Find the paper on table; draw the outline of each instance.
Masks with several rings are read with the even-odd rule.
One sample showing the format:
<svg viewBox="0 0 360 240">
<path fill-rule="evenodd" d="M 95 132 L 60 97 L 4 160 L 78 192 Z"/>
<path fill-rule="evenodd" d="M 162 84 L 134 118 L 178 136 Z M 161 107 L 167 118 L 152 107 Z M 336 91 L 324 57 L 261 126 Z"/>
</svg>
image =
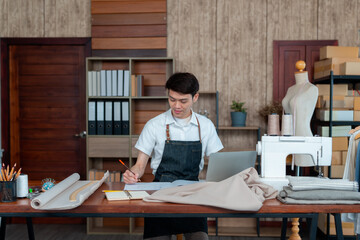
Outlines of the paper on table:
<svg viewBox="0 0 360 240">
<path fill-rule="evenodd" d="M 49 210 L 60 210 L 71 209 L 81 205 L 91 194 L 97 190 L 109 175 L 109 172 L 107 171 L 102 179 L 98 181 L 79 181 L 80 177 L 78 173 L 73 174 L 42 194 L 35 198 L 31 202 L 31 206 L 36 209 Z M 70 201 L 70 195 L 79 190 L 75 201 Z M 80 189 L 84 187 L 84 189 Z"/>
<path fill-rule="evenodd" d="M 175 180 L 177 181 L 169 182 L 140 182 L 133 184 L 126 184 L 124 190 L 158 190 L 173 187 L 181 186 L 191 184 L 197 183 L 200 181 L 182 180 Z"/>
<path fill-rule="evenodd" d="M 114 200 L 129 200 L 134 199 L 132 200 L 138 199 L 142 199 L 147 196 L 149 196 L 149 194 L 145 191 L 129 191 L 130 192 L 126 193 L 128 191 L 118 191 L 116 192 L 105 192 L 106 197 L 109 201 Z"/>
</svg>

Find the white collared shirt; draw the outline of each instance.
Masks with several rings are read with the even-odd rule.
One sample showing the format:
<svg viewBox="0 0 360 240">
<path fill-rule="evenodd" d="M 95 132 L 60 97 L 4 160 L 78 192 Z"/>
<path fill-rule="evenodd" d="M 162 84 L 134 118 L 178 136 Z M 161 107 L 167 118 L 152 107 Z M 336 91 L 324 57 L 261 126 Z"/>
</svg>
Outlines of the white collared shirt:
<svg viewBox="0 0 360 240">
<path fill-rule="evenodd" d="M 219 138 L 214 125 L 209 119 L 192 111 L 192 114 L 190 124 L 183 126 L 176 122 L 171 113 L 171 108 L 169 110 L 149 120 L 142 131 L 136 144 L 135 148 L 152 157 L 150 166 L 153 170 L 154 175 L 161 161 L 164 149 L 166 138 L 166 125 L 169 124 L 170 136 L 170 140 L 183 141 L 198 141 L 199 137 L 198 124 L 196 118 L 197 117 L 200 125 L 202 142 L 202 158 L 199 167 L 199 171 L 201 171 L 204 165 L 204 155 L 208 156 L 213 153 L 217 152 L 223 148 L 221 141 Z"/>
</svg>

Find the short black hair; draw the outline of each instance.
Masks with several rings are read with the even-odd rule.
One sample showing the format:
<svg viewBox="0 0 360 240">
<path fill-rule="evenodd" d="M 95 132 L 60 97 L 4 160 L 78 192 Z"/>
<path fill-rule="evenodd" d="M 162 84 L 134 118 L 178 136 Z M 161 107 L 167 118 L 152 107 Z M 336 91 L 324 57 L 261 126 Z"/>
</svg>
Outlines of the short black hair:
<svg viewBox="0 0 360 240">
<path fill-rule="evenodd" d="M 193 98 L 194 96 L 199 90 L 199 83 L 197 79 L 192 73 L 184 72 L 177 72 L 170 76 L 166 83 L 165 87 L 166 89 L 171 90 L 184 94 L 191 94 Z"/>
</svg>

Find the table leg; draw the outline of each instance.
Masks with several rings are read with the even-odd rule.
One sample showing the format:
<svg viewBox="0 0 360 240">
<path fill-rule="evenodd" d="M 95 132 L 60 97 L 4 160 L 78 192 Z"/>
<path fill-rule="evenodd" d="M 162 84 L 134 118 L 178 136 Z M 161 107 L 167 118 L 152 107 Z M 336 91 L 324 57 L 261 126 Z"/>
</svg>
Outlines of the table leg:
<svg viewBox="0 0 360 240">
<path fill-rule="evenodd" d="M 318 215 L 317 213 L 312 215 L 314 216 L 311 218 L 310 233 L 309 240 L 316 240 L 317 227 L 318 223 Z"/>
<path fill-rule="evenodd" d="M 26 217 L 26 218 L 28 233 L 29 240 L 35 240 L 34 232 L 33 227 L 32 218 L 30 217 Z"/>
<path fill-rule="evenodd" d="M 6 217 L 1 217 L 1 223 L 0 234 L 0 238 L 1 240 L 5 240 L 6 226 Z"/>
<path fill-rule="evenodd" d="M 284 217 L 283 216 L 281 231 L 281 240 L 285 240 L 286 238 L 287 227 L 287 223 L 288 219 Z"/>
<path fill-rule="evenodd" d="M 342 230 L 342 225 L 341 220 L 340 213 L 334 213 L 335 225 L 336 230 L 337 240 L 344 240 L 344 238 Z"/>
</svg>

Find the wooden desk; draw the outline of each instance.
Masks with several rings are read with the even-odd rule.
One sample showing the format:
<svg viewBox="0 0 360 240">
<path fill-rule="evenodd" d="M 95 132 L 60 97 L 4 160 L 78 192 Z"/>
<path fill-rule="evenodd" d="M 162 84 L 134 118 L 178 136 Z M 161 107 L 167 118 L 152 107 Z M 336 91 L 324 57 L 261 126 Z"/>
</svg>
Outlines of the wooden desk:
<svg viewBox="0 0 360 240">
<path fill-rule="evenodd" d="M 311 227 L 309 239 L 316 239 L 316 232 L 318 217 L 318 213 L 340 213 L 351 212 L 356 213 L 360 212 L 360 205 L 291 205 L 283 204 L 274 199 L 265 201 L 261 209 L 257 212 L 242 212 L 213 207 L 197 205 L 178 204 L 168 203 L 151 203 L 140 200 L 120 201 L 107 201 L 102 190 L 108 189 L 117 190 L 123 189 L 123 183 L 105 183 L 79 207 L 71 210 L 54 210 L 48 211 L 40 210 L 36 210 L 31 207 L 29 199 L 19 199 L 18 201 L 10 203 L 0 203 L 0 217 L 27 217 L 28 219 L 32 217 L 278 217 L 291 218 L 295 217 L 308 218 L 311 220 Z"/>
</svg>

